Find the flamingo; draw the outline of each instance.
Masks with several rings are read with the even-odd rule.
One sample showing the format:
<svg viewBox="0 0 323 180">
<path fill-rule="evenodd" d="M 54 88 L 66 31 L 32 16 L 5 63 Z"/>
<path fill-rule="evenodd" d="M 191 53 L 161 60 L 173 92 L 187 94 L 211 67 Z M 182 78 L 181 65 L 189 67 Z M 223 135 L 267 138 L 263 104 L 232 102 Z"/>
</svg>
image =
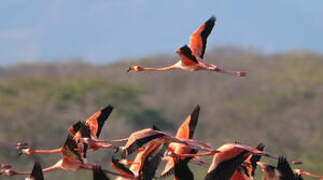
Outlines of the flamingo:
<svg viewBox="0 0 323 180">
<path fill-rule="evenodd" d="M 134 175 L 136 178 L 141 179 L 151 179 L 153 178 L 167 146 L 155 141 L 150 141 L 147 146 L 141 149 L 140 149 L 135 158 L 134 161 L 122 160 L 120 161 L 113 156 L 112 163 L 112 167 L 114 167 L 120 174 L 129 175 Z M 118 180 L 128 180 L 127 178 L 119 177 L 115 179 Z M 130 165 L 129 169 L 124 165 Z"/>
<path fill-rule="evenodd" d="M 207 42 L 207 39 L 213 28 L 216 20 L 216 19 L 213 15 L 193 33 L 190 38 L 190 46 L 184 45 L 175 52 L 180 56 L 180 60 L 176 63 L 172 65 L 166 67 L 156 68 L 151 67 L 131 66 L 129 67 L 128 72 L 132 70 L 139 72 L 142 71 L 163 71 L 174 70 L 178 69 L 188 71 L 193 71 L 204 70 L 224 73 L 232 75 L 241 77 L 246 76 L 246 72 L 240 72 L 230 71 L 218 68 L 215 64 L 206 64 L 203 60 Z"/>
<path fill-rule="evenodd" d="M 62 159 L 58 160 L 55 164 L 49 167 L 42 169 L 42 172 L 45 173 L 52 171 L 59 170 L 71 171 L 88 170 L 92 170 L 92 169 L 97 167 L 97 164 L 87 163 L 84 154 L 86 154 L 86 149 L 84 149 L 75 142 L 71 134 L 68 134 L 67 138 L 63 146 L 61 151 L 62 155 Z M 21 171 L 23 172 L 14 171 L 10 169 L 6 169 L 2 174 L 5 174 L 9 176 L 18 175 L 29 175 L 33 173 L 29 171 Z M 129 176 L 125 176 L 105 169 L 101 170 L 105 173 L 108 173 L 117 176 L 121 176 L 129 178 L 132 178 Z"/>
<path fill-rule="evenodd" d="M 106 141 L 99 141 L 98 139 L 102 130 L 104 123 L 108 118 L 113 110 L 113 106 L 109 105 L 104 108 L 98 111 L 91 116 L 84 122 L 79 121 L 68 128 L 68 130 L 72 135 L 74 140 L 78 142 L 82 140 L 84 137 L 84 141 L 86 144 L 88 152 L 89 151 L 95 151 L 99 149 L 100 148 L 107 148 L 118 149 L 117 147 L 111 144 Z M 32 150 L 31 148 L 25 147 L 20 150 L 25 154 L 29 155 L 39 153 L 55 153 L 62 152 L 62 148 L 53 149 L 49 150 Z"/>
<path fill-rule="evenodd" d="M 187 164 L 192 158 L 193 157 L 185 157 L 181 158 L 172 157 L 168 158 L 167 157 L 167 162 L 165 167 L 161 174 L 161 177 L 169 176 L 170 175 L 174 173 L 175 173 L 175 178 L 180 179 L 193 179 L 193 174 L 188 167 Z M 188 139 L 193 138 L 194 133 L 198 120 L 200 110 L 200 106 L 198 105 L 197 105 L 192 112 L 184 121 L 179 127 L 178 129 L 175 137 L 179 139 Z M 189 146 L 187 145 L 175 143 L 170 143 L 168 149 L 171 152 L 177 154 L 197 153 L 197 151 Z M 183 172 L 179 174 L 174 172 L 176 172 Z"/>
<path fill-rule="evenodd" d="M 247 158 L 252 154 L 261 155 L 271 157 L 268 154 L 255 148 L 246 145 L 238 144 L 225 144 L 223 145 L 217 149 L 219 152 L 214 154 L 212 163 L 205 178 L 205 180 L 217 179 L 230 179 L 234 173 Z"/>
<path fill-rule="evenodd" d="M 169 135 L 161 131 L 151 128 L 148 128 L 133 132 L 127 139 L 127 140 L 126 144 L 122 147 L 119 148 L 123 151 L 122 158 L 124 158 L 139 148 L 140 148 L 145 144 L 153 140 L 161 144 L 173 142 L 185 144 L 187 144 L 187 143 Z"/>
</svg>

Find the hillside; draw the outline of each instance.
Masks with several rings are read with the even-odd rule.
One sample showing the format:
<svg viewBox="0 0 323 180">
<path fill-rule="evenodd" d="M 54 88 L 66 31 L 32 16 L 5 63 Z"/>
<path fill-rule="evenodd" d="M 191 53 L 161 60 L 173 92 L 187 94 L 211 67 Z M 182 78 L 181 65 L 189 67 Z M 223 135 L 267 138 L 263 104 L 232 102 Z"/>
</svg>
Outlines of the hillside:
<svg viewBox="0 0 323 180">
<path fill-rule="evenodd" d="M 318 173 L 323 173 L 323 142 L 323 56 L 312 52 L 294 51 L 285 53 L 265 55 L 254 51 L 227 47 L 210 50 L 206 54 L 207 62 L 214 63 L 223 68 L 248 71 L 247 78 L 239 78 L 212 72 L 184 72 L 180 71 L 164 72 L 126 72 L 129 65 L 134 64 L 145 66 L 163 66 L 175 62 L 175 56 L 159 55 L 128 61 L 104 65 L 93 65 L 78 61 L 72 63 L 46 64 L 22 64 L 0 68 L 0 140 L 13 142 L 22 141 L 27 142 L 34 148 L 54 148 L 61 145 L 65 140 L 68 126 L 78 120 L 84 120 L 100 108 L 111 103 L 115 109 L 102 131 L 102 139 L 122 138 L 127 136 L 131 131 L 146 127 L 150 127 L 154 124 L 167 131 L 174 134 L 178 125 L 189 114 L 196 104 L 200 104 L 201 112 L 195 138 L 211 143 L 216 148 L 223 143 L 237 141 L 254 146 L 260 142 L 267 144 L 266 151 L 276 155 L 284 154 L 290 159 L 301 160 L 305 163 L 299 167 Z M 33 159 L 41 160 L 42 166 L 46 167 L 56 161 L 59 155 L 40 155 L 29 157 L 23 156 L 19 157 L 16 152 L 0 147 L 0 162 L 12 164 L 21 170 L 32 169 Z M 91 172 L 52 172 L 46 175 L 47 179 L 87 179 L 91 176 Z M 89 154 L 89 160 L 110 168 L 110 162 L 111 150 L 102 150 L 98 152 Z M 200 179 L 207 170 L 203 168 L 199 169 L 194 166 L 196 179 Z"/>
</svg>

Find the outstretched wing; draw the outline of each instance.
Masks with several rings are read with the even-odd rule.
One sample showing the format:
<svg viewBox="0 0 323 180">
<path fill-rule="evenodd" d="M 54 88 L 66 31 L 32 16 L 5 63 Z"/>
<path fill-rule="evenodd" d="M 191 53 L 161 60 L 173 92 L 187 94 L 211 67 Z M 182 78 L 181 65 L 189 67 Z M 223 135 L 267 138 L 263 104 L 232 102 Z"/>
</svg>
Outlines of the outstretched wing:
<svg viewBox="0 0 323 180">
<path fill-rule="evenodd" d="M 108 106 L 104 108 L 99 111 L 98 111 L 86 120 L 86 125 L 90 127 L 91 131 L 91 134 L 97 136 L 95 137 L 99 137 L 104 123 L 107 119 L 111 113 L 113 109 L 114 108 L 110 105 L 108 105 Z"/>
<path fill-rule="evenodd" d="M 180 57 L 181 61 L 183 64 L 188 66 L 197 64 L 198 62 L 196 58 L 192 53 L 191 49 L 186 45 L 183 46 L 176 51 L 176 52 Z"/>
<path fill-rule="evenodd" d="M 216 20 L 217 19 L 213 16 L 210 18 L 203 24 L 191 35 L 190 40 L 190 48 L 193 52 L 192 54 L 203 59 L 206 47 L 207 41 L 207 39 L 213 28 Z"/>
<path fill-rule="evenodd" d="M 40 163 L 36 161 L 34 164 L 31 175 L 29 176 L 35 180 L 44 180 L 42 169 Z"/>
<path fill-rule="evenodd" d="M 178 129 L 177 131 L 176 138 L 183 139 L 191 139 L 193 136 L 198 120 L 199 115 L 200 107 L 198 104 L 194 109 L 192 113 L 188 116 Z"/>
<path fill-rule="evenodd" d="M 151 152 L 148 155 L 144 160 L 141 172 L 142 179 L 146 180 L 147 179 L 152 179 L 155 177 L 155 173 L 160 163 L 164 153 L 167 150 L 168 144 L 162 144 L 164 145 L 159 145 L 153 148 L 156 148 Z"/>
<path fill-rule="evenodd" d="M 78 148 L 77 144 L 73 139 L 72 135 L 68 134 L 68 136 L 64 144 L 62 153 L 63 157 L 63 158 L 68 159 L 79 160 L 77 161 L 83 162 L 82 158 L 80 154 L 77 150 Z"/>
<path fill-rule="evenodd" d="M 134 176 L 133 172 L 123 164 L 122 165 L 119 161 L 119 159 L 115 158 L 115 155 L 113 155 L 112 158 L 112 167 L 117 170 L 120 174 L 130 176 Z"/>
<path fill-rule="evenodd" d="M 128 141 L 125 147 L 127 147 L 126 148 L 122 154 L 121 157 L 124 158 L 128 155 L 135 151 L 137 149 L 141 147 L 145 144 L 155 139 L 165 136 L 165 134 L 161 133 L 154 133 L 156 134 L 151 134 L 138 138 L 130 138 L 133 139 L 129 144 Z"/>
<path fill-rule="evenodd" d="M 77 122 L 70 126 L 68 130 L 73 136 L 78 132 L 81 127 L 83 123 L 80 121 Z"/>
</svg>

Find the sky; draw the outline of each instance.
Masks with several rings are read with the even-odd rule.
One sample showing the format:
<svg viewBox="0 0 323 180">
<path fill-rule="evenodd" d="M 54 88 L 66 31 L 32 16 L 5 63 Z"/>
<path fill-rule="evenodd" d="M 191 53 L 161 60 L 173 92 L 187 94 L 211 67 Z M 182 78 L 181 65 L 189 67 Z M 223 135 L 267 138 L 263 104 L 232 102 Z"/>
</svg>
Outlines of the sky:
<svg viewBox="0 0 323 180">
<path fill-rule="evenodd" d="M 22 62 L 45 61 L 67 61 L 74 58 L 81 58 L 94 63 L 107 63 L 126 58 L 133 58 L 162 53 L 175 54 L 176 49 L 185 44 L 189 44 L 189 36 L 200 25 L 213 15 L 217 18 L 217 22 L 208 40 L 208 48 L 215 48 L 219 46 L 234 46 L 248 48 L 255 48 L 267 53 L 286 51 L 297 49 L 305 49 L 323 53 L 323 0 L 317 0 L 245 0 L 241 1 L 225 0 L 47 0 L 0 0 L 0 65 L 14 64 Z"/>
</svg>

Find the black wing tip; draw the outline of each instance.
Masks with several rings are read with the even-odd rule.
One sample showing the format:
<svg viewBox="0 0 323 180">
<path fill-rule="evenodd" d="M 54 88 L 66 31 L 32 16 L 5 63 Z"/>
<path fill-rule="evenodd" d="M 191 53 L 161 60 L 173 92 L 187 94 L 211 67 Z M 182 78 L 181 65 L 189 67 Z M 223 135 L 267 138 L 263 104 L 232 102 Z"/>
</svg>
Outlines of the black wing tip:
<svg viewBox="0 0 323 180">
<path fill-rule="evenodd" d="M 184 45 L 180 47 L 181 52 L 191 52 L 191 50 L 187 44 Z"/>
<path fill-rule="evenodd" d="M 100 165 L 96 165 L 92 168 L 93 176 L 93 180 L 109 180 L 108 176 L 104 173 Z"/>
<path fill-rule="evenodd" d="M 193 111 L 200 111 L 200 106 L 201 105 L 197 104 L 194 109 Z"/>
<path fill-rule="evenodd" d="M 83 123 L 84 125 L 84 122 L 80 121 L 78 121 L 72 125 L 74 132 L 77 132 L 82 126 Z"/>
<path fill-rule="evenodd" d="M 261 143 L 259 143 L 256 147 L 256 149 L 263 151 L 265 147 L 265 144 Z"/>
<path fill-rule="evenodd" d="M 153 124 L 152 129 L 155 130 L 160 131 L 160 127 L 159 129 L 155 124 Z"/>
<path fill-rule="evenodd" d="M 36 180 L 42 180 L 44 179 L 42 169 L 40 163 L 37 161 L 35 161 L 32 171 L 31 175 L 29 176 L 35 179 Z"/>
<path fill-rule="evenodd" d="M 109 106 L 108 104 L 105 108 L 101 109 L 101 112 L 113 112 L 111 111 L 115 108 L 113 106 L 109 104 Z"/>
<path fill-rule="evenodd" d="M 217 21 L 216 20 L 216 18 L 213 14 L 208 20 L 208 21 L 213 22 Z"/>
</svg>

